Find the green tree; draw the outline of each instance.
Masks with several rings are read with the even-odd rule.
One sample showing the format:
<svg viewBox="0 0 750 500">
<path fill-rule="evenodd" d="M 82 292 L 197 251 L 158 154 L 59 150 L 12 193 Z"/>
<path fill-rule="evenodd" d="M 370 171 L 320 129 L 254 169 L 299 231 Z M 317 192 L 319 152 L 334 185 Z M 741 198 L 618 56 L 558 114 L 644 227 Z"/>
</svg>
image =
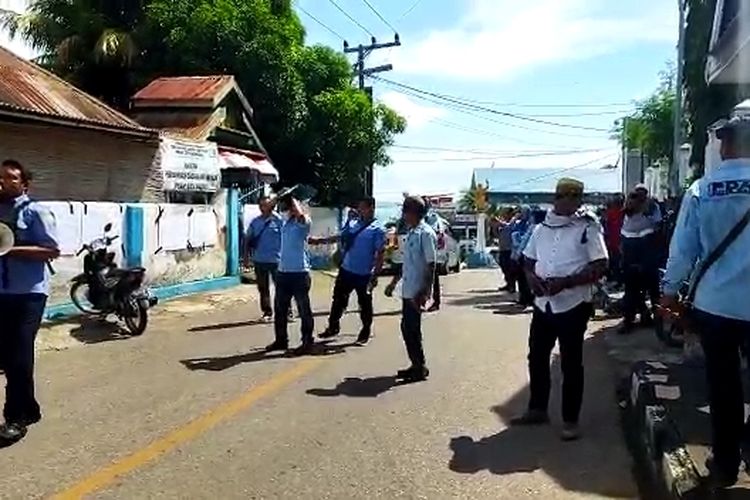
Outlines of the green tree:
<svg viewBox="0 0 750 500">
<path fill-rule="evenodd" d="M 647 163 L 661 162 L 670 163 L 673 156 L 673 125 L 675 102 L 674 68 L 670 67 L 661 74 L 661 81 L 654 93 L 645 99 L 636 103 L 636 109 L 634 113 L 615 124 L 614 136 L 629 149 L 638 149 Z"/>
</svg>

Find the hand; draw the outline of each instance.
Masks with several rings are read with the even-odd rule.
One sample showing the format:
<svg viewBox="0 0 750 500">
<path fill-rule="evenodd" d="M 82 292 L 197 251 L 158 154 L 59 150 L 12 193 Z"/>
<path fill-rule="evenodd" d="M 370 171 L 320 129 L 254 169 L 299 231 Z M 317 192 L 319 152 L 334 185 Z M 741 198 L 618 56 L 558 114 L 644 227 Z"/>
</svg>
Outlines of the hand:
<svg viewBox="0 0 750 500">
<path fill-rule="evenodd" d="M 384 293 L 386 297 L 392 297 L 393 294 L 395 289 L 395 283 L 389 283 L 385 288 Z"/>
<path fill-rule="evenodd" d="M 548 295 L 548 291 L 545 282 L 538 277 L 534 273 L 527 276 L 529 280 L 529 285 L 533 293 L 537 297 L 542 297 Z"/>
<path fill-rule="evenodd" d="M 551 278 L 545 281 L 547 292 L 547 296 L 554 296 L 558 294 L 567 288 L 567 278 Z"/>
<path fill-rule="evenodd" d="M 675 295 L 664 295 L 661 299 L 658 309 L 660 313 L 667 318 L 675 320 L 680 319 L 684 314 L 684 309 Z"/>
<path fill-rule="evenodd" d="M 425 305 L 430 297 L 430 292 L 421 291 L 416 297 L 411 300 L 414 306 L 419 309 L 422 309 Z"/>
<path fill-rule="evenodd" d="M 369 290 L 370 292 L 375 289 L 378 285 L 378 280 L 377 276 L 372 276 L 368 285 Z"/>
</svg>

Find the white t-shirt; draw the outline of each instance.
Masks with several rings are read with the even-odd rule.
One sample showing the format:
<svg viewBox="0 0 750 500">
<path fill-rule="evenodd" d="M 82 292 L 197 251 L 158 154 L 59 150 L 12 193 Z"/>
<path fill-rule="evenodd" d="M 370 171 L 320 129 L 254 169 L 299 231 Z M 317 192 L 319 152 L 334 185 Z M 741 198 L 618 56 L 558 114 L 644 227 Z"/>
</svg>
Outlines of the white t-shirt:
<svg viewBox="0 0 750 500">
<path fill-rule="evenodd" d="M 535 272 L 542 279 L 567 277 L 578 273 L 584 269 L 589 263 L 608 258 L 603 232 L 600 224 L 594 220 L 581 216 L 565 218 L 551 214 L 544 223 L 537 225 L 524 251 L 525 258 L 536 261 Z M 535 306 L 546 312 L 548 305 L 553 313 L 557 314 L 569 311 L 584 302 L 592 302 L 593 285 L 586 285 L 564 290 L 552 297 L 536 297 Z"/>
</svg>

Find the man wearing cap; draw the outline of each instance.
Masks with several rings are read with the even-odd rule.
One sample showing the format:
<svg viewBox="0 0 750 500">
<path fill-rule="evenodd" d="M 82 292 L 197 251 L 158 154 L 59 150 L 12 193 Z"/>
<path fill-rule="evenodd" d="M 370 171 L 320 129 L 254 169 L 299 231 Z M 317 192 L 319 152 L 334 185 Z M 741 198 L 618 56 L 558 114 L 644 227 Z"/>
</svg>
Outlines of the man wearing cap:
<svg viewBox="0 0 750 500">
<path fill-rule="evenodd" d="M 627 199 L 624 211 L 625 215 L 621 231 L 622 258 L 625 287 L 624 306 L 624 321 L 621 333 L 629 333 L 634 328 L 636 315 L 640 314 L 641 326 L 649 326 L 653 325 L 653 316 L 646 304 L 646 294 L 650 299 L 652 309 L 658 305 L 660 296 L 659 275 L 659 258 L 657 234 L 662 217 L 658 204 L 650 198 L 646 185 L 638 184 Z"/>
<path fill-rule="evenodd" d="M 524 251 L 526 275 L 535 297 L 529 342 L 530 401 L 526 413 L 512 421 L 512 425 L 541 425 L 549 423 L 548 406 L 550 390 L 550 355 L 557 341 L 560 346 L 560 358 L 563 377 L 562 396 L 563 440 L 576 440 L 579 436 L 578 420 L 582 402 L 584 381 L 583 352 L 584 335 L 592 313 L 593 285 L 606 273 L 608 257 L 602 229 L 595 217 L 578 211 L 582 204 L 584 185 L 575 179 L 561 179 L 557 185 L 554 206 L 545 219 L 534 231 Z"/>
<path fill-rule="evenodd" d="M 750 335 L 750 308 L 747 303 L 750 292 L 750 230 L 746 227 L 750 216 L 750 122 L 745 118 L 735 117 L 715 132 L 721 141 L 722 162 L 719 167 L 694 183 L 684 195 L 671 245 L 663 287 L 662 308 L 678 317 L 686 312 L 678 303 L 677 295 L 684 281 L 695 275 L 701 264 L 713 260 L 698 283 L 693 279 L 694 294 L 690 322 L 700 336 L 704 352 L 713 438 L 713 456 L 707 463 L 714 486 L 726 486 L 736 483 L 742 453 L 747 464 L 750 454 L 750 423 L 744 423 L 744 410 L 740 354 Z"/>
</svg>

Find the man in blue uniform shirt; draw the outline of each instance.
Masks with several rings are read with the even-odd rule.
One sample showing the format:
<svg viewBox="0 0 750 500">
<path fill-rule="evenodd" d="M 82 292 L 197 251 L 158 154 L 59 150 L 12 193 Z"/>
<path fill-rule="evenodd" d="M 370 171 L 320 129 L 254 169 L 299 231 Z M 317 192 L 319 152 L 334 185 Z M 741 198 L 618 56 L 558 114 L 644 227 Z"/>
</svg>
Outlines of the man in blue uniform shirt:
<svg viewBox="0 0 750 500">
<path fill-rule="evenodd" d="M 437 247 L 437 238 L 434 231 L 424 220 L 426 209 L 424 201 L 418 197 L 406 197 L 403 206 L 403 219 L 409 229 L 406 239 L 402 272 L 402 310 L 401 331 L 411 365 L 410 367 L 397 373 L 398 378 L 408 382 L 412 382 L 425 380 L 429 374 L 423 349 L 421 322 L 423 307 L 432 294 L 433 283 L 436 273 Z"/>
<path fill-rule="evenodd" d="M 373 316 L 373 307 L 372 290 L 376 284 L 377 276 L 382 268 L 385 244 L 385 231 L 375 218 L 375 198 L 365 197 L 359 202 L 357 211 L 358 217 L 347 222 L 340 236 L 341 253 L 343 258 L 341 267 L 338 273 L 333 292 L 333 297 L 328 327 L 319 337 L 324 338 L 332 338 L 340 333 L 340 320 L 348 303 L 352 291 L 356 291 L 359 305 L 362 325 L 357 341 L 361 346 L 367 343 L 371 335 Z"/>
<path fill-rule="evenodd" d="M 269 197 L 264 197 L 258 202 L 261 214 L 252 220 L 247 229 L 246 240 L 246 250 L 252 257 L 260 299 L 263 320 L 269 321 L 273 316 L 273 309 L 270 294 L 270 283 L 272 279 L 275 283 L 280 256 L 282 219 L 274 212 L 275 204 Z"/>
<path fill-rule="evenodd" d="M 311 219 L 303 210 L 299 201 L 290 197 L 288 215 L 281 228 L 280 261 L 276 281 L 276 289 L 274 313 L 275 341 L 267 347 L 267 351 L 287 350 L 289 342 L 287 330 L 292 297 L 297 304 L 301 322 L 301 330 L 302 344 L 295 352 L 301 355 L 311 353 L 314 343 L 313 335 L 314 323 L 309 294 L 311 289 L 310 264 L 307 249 L 307 241 L 311 226 Z"/>
<path fill-rule="evenodd" d="M 0 258 L 0 314 L 3 324 L 0 334 L 0 365 L 6 376 L 6 396 L 4 410 L 5 423 L 0 430 L 0 440 L 12 443 L 25 437 L 27 426 L 41 420 L 41 411 L 35 397 L 34 380 L 34 341 L 42 319 L 49 289 L 48 263 L 59 256 L 54 215 L 42 206 L 31 201 L 27 195 L 31 174 L 18 161 L 6 160 L 0 166 L 0 219 L 14 231 L 15 245 L 9 252 Z"/>
<path fill-rule="evenodd" d="M 737 479 L 742 447 L 747 457 L 750 452 L 750 424 L 743 425 L 744 411 L 740 354 L 750 335 L 750 308 L 747 303 L 750 292 L 750 230 L 744 228 L 696 284 L 691 322 L 700 335 L 705 357 L 713 438 L 713 456 L 707 463 L 715 486 L 732 485 Z M 695 275 L 695 271 L 722 242 L 750 211 L 750 120 L 736 116 L 716 132 L 721 142 L 722 162 L 718 168 L 694 183 L 684 196 L 671 244 L 663 288 L 662 308 L 675 315 L 685 314 L 678 302 L 678 293 L 684 281 Z"/>
</svg>

